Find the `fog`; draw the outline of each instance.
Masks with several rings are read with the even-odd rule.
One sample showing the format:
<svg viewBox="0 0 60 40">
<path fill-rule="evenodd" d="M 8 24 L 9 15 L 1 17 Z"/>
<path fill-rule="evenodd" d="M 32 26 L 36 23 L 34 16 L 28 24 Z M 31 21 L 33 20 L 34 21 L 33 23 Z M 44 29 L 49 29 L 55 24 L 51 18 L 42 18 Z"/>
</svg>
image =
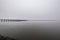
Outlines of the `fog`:
<svg viewBox="0 0 60 40">
<path fill-rule="evenodd" d="M 1 18 L 5 19 L 3 18 L 10 19 L 22 19 L 35 20 L 33 19 L 42 20 L 60 20 L 59 16 L 60 18 L 60 0 L 0 0 L 0 18 Z"/>
<path fill-rule="evenodd" d="M 48 20 L 46 21 L 23 21 L 19 22 L 15 21 L 17 22 L 13 21 L 15 22 L 11 21 L 5 21 L 7 22 L 3 21 L 1 22 L 0 20 L 0 34 L 6 37 L 6 36 L 10 37 L 15 38 L 18 40 L 41 40 L 39 39 L 44 40 L 46 39 L 47 40 L 53 39 L 51 40 L 56 40 L 60 39 L 60 21 L 56 21 L 57 20 L 60 20 L 60 0 L 0 0 L 0 19 L 20 19 L 33 20 Z M 49 20 L 55 20 L 55 21 L 47 21 Z"/>
</svg>

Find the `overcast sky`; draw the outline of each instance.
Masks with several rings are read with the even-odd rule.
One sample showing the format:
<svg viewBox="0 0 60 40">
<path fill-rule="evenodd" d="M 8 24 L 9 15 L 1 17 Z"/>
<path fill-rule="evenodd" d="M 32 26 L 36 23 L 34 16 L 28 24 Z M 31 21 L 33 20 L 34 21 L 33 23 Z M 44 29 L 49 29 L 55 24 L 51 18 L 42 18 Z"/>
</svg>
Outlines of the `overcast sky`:
<svg viewBox="0 0 60 40">
<path fill-rule="evenodd" d="M 0 18 L 4 18 L 13 19 L 32 19 L 35 20 L 33 19 L 46 20 L 51 20 L 60 19 L 60 0 L 0 0 Z"/>
</svg>

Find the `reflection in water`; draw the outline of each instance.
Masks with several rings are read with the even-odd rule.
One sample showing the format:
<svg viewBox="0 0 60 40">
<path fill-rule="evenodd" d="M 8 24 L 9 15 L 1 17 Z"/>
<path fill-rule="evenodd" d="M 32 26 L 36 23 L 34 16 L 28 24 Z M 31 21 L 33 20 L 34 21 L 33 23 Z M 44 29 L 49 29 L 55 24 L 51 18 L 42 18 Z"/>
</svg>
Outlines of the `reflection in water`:
<svg viewBox="0 0 60 40">
<path fill-rule="evenodd" d="M 56 21 L 26 21 L 24 22 L 0 22 L 0 34 L 6 37 L 7 36 L 14 38 L 18 40 L 56 40 L 60 39 L 60 22 Z"/>
</svg>

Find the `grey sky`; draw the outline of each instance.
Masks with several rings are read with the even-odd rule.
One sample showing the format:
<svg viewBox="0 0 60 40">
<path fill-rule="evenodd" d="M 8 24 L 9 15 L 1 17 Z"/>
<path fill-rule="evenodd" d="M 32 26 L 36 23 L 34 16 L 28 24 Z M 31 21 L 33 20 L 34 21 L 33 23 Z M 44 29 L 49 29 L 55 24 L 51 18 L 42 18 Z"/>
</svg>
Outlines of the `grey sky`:
<svg viewBox="0 0 60 40">
<path fill-rule="evenodd" d="M 46 20 L 50 19 L 51 20 L 56 19 L 60 19 L 59 16 L 60 18 L 60 0 L 0 0 L 0 18 L 4 18 L 13 19 L 34 19 L 45 20 L 46 18 Z"/>
</svg>

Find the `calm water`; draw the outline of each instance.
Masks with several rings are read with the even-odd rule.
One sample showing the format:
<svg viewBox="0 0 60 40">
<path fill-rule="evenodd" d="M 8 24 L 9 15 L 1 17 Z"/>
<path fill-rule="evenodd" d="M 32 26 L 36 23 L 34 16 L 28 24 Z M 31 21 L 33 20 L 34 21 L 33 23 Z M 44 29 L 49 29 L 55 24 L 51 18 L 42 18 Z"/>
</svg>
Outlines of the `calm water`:
<svg viewBox="0 0 60 40">
<path fill-rule="evenodd" d="M 58 21 L 27 21 L 23 22 L 0 22 L 0 34 L 4 36 L 7 36 L 18 39 L 19 40 L 46 40 L 44 39 L 49 40 L 55 40 L 56 38 L 56 40 L 60 39 L 60 22 Z"/>
</svg>

